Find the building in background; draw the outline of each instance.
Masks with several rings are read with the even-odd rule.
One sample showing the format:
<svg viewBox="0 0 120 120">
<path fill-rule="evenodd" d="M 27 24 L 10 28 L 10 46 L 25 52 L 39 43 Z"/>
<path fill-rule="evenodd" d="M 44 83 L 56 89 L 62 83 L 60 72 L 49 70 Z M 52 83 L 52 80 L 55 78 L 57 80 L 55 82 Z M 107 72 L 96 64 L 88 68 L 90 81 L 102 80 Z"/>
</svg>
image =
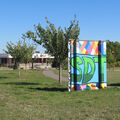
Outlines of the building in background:
<svg viewBox="0 0 120 120">
<path fill-rule="evenodd" d="M 3 53 L 5 54 L 0 54 L 0 66 L 2 66 L 9 67 L 13 65 L 15 61 L 11 55 L 7 54 Z"/>
<path fill-rule="evenodd" d="M 28 63 L 25 67 L 25 64 L 23 63 L 20 64 L 20 68 L 25 69 L 26 66 L 26 69 L 37 69 L 44 68 L 42 69 L 47 68 L 51 68 L 51 63 L 48 61 L 52 61 L 50 60 L 55 58 L 54 57 L 48 54 L 41 53 L 37 51 L 32 55 L 32 59 L 30 63 Z M 15 62 L 14 58 L 10 55 L 8 54 L 0 54 L 0 66 L 7 67 L 13 67 Z"/>
</svg>

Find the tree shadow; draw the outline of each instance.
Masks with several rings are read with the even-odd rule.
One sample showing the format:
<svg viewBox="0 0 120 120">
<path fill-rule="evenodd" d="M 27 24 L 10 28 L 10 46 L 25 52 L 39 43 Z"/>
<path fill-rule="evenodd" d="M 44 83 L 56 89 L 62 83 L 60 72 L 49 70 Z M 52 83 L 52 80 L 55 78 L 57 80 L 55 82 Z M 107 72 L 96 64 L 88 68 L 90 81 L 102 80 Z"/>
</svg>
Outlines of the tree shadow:
<svg viewBox="0 0 120 120">
<path fill-rule="evenodd" d="M 15 73 L 11 73 L 13 72 L 9 73 L 5 73 L 8 74 L 17 74 Z"/>
<path fill-rule="evenodd" d="M 114 83 L 107 85 L 110 86 L 114 86 L 112 87 L 116 86 L 120 87 L 120 83 Z"/>
<path fill-rule="evenodd" d="M 9 77 L 0 77 L 0 79 L 7 79 Z"/>
<path fill-rule="evenodd" d="M 55 88 L 57 87 L 47 88 L 48 87 L 43 88 L 37 87 L 39 88 L 28 88 L 32 90 L 47 91 L 51 91 L 54 92 L 58 91 L 61 92 L 65 92 L 69 90 L 66 88 Z"/>
<path fill-rule="evenodd" d="M 5 83 L 0 83 L 0 84 L 13 85 L 40 85 L 40 83 L 35 83 L 23 82 L 9 82 Z"/>
</svg>

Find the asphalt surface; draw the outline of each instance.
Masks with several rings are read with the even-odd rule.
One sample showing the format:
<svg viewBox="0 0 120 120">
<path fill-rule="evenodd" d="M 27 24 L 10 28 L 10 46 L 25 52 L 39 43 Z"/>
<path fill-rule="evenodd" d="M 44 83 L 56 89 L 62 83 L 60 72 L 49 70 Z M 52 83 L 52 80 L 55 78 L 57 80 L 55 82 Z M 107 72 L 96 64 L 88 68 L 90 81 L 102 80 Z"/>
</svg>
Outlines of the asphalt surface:
<svg viewBox="0 0 120 120">
<path fill-rule="evenodd" d="M 44 70 L 43 73 L 45 76 L 58 80 L 59 80 L 59 75 L 55 74 L 52 70 Z M 68 81 L 68 78 L 66 77 L 62 77 L 62 81 Z"/>
</svg>

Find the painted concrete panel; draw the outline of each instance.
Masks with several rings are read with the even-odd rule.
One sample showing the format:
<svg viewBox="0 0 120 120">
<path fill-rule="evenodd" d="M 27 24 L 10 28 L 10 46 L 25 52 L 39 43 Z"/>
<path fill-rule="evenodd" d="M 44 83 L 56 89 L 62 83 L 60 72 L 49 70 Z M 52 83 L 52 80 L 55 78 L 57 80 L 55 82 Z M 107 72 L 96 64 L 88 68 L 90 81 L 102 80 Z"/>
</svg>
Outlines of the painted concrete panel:
<svg viewBox="0 0 120 120">
<path fill-rule="evenodd" d="M 106 62 L 106 42 L 104 41 L 95 41 L 83 40 L 85 41 L 79 40 L 70 40 L 68 43 L 68 47 L 69 51 L 68 55 L 68 59 L 69 77 L 69 91 L 80 90 L 92 90 L 96 89 L 103 88 L 107 87 Z"/>
</svg>

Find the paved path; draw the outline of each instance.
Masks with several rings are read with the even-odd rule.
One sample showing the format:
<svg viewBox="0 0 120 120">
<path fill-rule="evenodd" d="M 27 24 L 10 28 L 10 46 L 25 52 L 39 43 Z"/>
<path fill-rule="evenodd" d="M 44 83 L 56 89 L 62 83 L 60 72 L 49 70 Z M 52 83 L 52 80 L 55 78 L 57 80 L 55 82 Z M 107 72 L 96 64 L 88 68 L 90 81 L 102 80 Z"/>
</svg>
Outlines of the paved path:
<svg viewBox="0 0 120 120">
<path fill-rule="evenodd" d="M 58 80 L 59 80 L 59 76 L 56 74 L 51 70 L 44 70 L 43 73 L 45 76 Z M 62 81 L 68 81 L 68 78 L 66 77 L 62 77 Z"/>
</svg>

